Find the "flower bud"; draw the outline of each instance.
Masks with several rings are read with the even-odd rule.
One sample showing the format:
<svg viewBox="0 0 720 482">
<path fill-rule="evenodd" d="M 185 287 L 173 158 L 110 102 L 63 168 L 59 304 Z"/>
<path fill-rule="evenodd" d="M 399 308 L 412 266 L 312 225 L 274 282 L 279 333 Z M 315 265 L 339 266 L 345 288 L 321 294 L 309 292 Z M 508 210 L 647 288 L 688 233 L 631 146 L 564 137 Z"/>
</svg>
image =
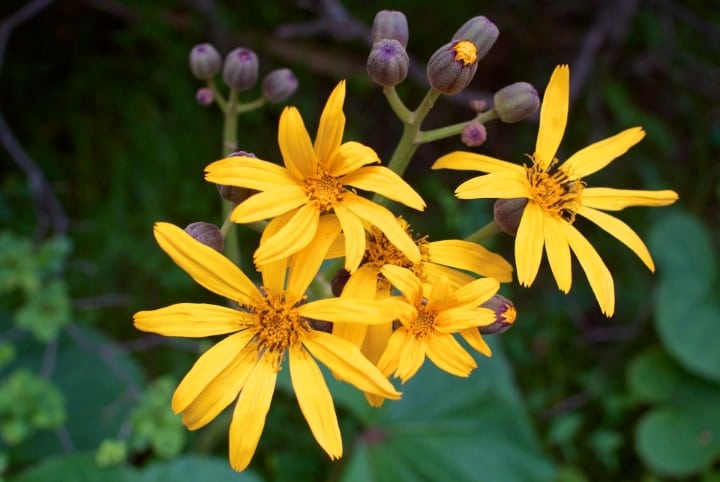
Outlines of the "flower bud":
<svg viewBox="0 0 720 482">
<path fill-rule="evenodd" d="M 470 101 L 469 105 L 472 110 L 477 113 L 484 112 L 487 108 L 488 104 L 486 100 L 480 99 L 474 99 Z"/>
<path fill-rule="evenodd" d="M 452 38 L 454 41 L 465 40 L 469 40 L 475 44 L 477 51 L 477 59 L 478 61 L 484 57 L 493 46 L 499 35 L 499 31 L 497 27 L 485 17 L 481 16 L 477 16 L 472 18 L 463 24 L 455 33 Z"/>
<path fill-rule="evenodd" d="M 203 88 L 199 88 L 196 92 L 195 98 L 199 105 L 203 106 L 207 106 L 211 105 L 214 101 L 214 94 L 211 88 L 204 87 Z"/>
<path fill-rule="evenodd" d="M 527 198 L 513 198 L 511 199 L 497 199 L 494 204 L 494 222 L 506 233 L 514 236 L 517 232 L 524 209 L 527 203 Z"/>
<path fill-rule="evenodd" d="M 197 79 L 205 81 L 211 79 L 220 71 L 221 65 L 221 59 L 220 55 L 213 45 L 206 43 L 195 45 L 189 54 L 189 64 L 191 72 Z"/>
<path fill-rule="evenodd" d="M 256 192 L 252 189 L 229 185 L 215 184 L 218 192 L 222 198 L 235 204 L 239 204 Z M 226 157 L 245 157 L 256 158 L 256 155 L 252 153 L 244 151 L 238 151 L 230 154 Z"/>
<path fill-rule="evenodd" d="M 508 123 L 513 123 L 524 119 L 533 114 L 539 109 L 540 101 L 537 91 L 531 84 L 524 82 L 519 82 L 506 86 L 494 94 L 494 109 L 501 121 Z"/>
<path fill-rule="evenodd" d="M 298 80 L 294 73 L 289 68 L 281 68 L 272 71 L 266 75 L 262 83 L 262 89 L 264 98 L 270 102 L 277 103 L 285 101 L 294 94 L 298 87 Z"/>
<path fill-rule="evenodd" d="M 495 312 L 496 317 L 496 321 L 488 325 L 479 327 L 480 333 L 483 334 L 499 334 L 505 332 L 514 324 L 517 314 L 514 304 L 509 300 L 501 295 L 497 294 L 481 305 L 483 307 L 488 308 Z"/>
<path fill-rule="evenodd" d="M 258 57 L 252 50 L 245 48 L 236 48 L 227 55 L 223 69 L 223 80 L 229 87 L 241 91 L 249 90 L 256 85 L 258 79 L 259 65 Z"/>
<path fill-rule="evenodd" d="M 369 55 L 367 63 L 367 71 L 372 80 L 385 87 L 389 87 L 394 86 L 404 81 L 408 74 L 409 62 L 409 58 L 405 49 L 397 40 L 391 39 L 383 39 L 374 44 Z"/>
<path fill-rule="evenodd" d="M 195 222 L 188 225 L 185 230 L 188 234 L 196 240 L 214 249 L 219 252 L 222 252 L 224 247 L 224 238 L 219 228 L 212 224 L 204 222 Z"/>
<path fill-rule="evenodd" d="M 409 32 L 407 20 L 404 14 L 400 11 L 382 10 L 376 14 L 371 31 L 371 39 L 373 44 L 385 39 L 391 39 L 396 40 L 405 48 L 407 47 Z"/>
<path fill-rule="evenodd" d="M 432 87 L 446 94 L 453 95 L 467 87 L 477 71 L 477 50 L 473 42 L 466 40 L 453 41 L 443 46 L 432 55 L 427 65 L 427 75 Z"/>
<path fill-rule="evenodd" d="M 487 135 L 486 128 L 482 123 L 475 121 L 470 121 L 463 129 L 461 133 L 461 140 L 466 146 L 475 147 L 482 145 L 486 141 Z"/>
</svg>

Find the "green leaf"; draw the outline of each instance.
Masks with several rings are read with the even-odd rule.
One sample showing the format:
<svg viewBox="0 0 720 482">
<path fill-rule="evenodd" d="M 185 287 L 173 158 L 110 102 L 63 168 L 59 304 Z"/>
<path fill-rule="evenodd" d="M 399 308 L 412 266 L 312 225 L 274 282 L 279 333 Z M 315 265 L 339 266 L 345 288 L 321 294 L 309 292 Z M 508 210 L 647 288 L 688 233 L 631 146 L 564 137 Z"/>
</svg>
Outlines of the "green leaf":
<svg viewBox="0 0 720 482">
<path fill-rule="evenodd" d="M 166 461 L 153 464 L 143 471 L 140 477 L 136 477 L 132 482 L 190 482 L 211 481 L 244 482 L 261 482 L 260 478 L 250 471 L 238 473 L 232 470 L 227 459 L 223 458 L 192 456 L 187 456 L 170 461 Z"/>
<path fill-rule="evenodd" d="M 542 454 L 499 347 L 494 347 L 493 359 L 478 358 L 478 369 L 467 379 L 455 377 L 437 369 L 428 362 L 418 374 L 402 387 L 403 399 L 397 402 L 386 401 L 375 424 L 359 435 L 342 481 L 351 482 L 393 482 L 399 480 L 406 482 L 433 480 L 471 481 L 538 482 L 554 480 L 555 468 Z"/>
<path fill-rule="evenodd" d="M 80 454 L 45 459 L 41 464 L 9 480 L 13 482 L 132 482 L 136 480 L 131 469 L 121 466 L 101 467 L 97 466 L 92 455 Z"/>
</svg>

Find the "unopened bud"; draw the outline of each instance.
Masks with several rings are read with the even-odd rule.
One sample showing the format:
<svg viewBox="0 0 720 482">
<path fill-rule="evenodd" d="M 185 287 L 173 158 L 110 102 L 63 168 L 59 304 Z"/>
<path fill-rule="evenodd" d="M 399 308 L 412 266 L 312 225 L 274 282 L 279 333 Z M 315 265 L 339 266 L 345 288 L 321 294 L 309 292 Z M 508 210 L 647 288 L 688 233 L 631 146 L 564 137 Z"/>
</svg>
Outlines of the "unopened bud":
<svg viewBox="0 0 720 482">
<path fill-rule="evenodd" d="M 188 234 L 196 240 L 214 249 L 219 252 L 222 252 L 224 247 L 224 238 L 219 228 L 211 223 L 201 222 L 195 222 L 188 225 L 185 230 Z"/>
<path fill-rule="evenodd" d="M 515 237 L 523 213 L 527 202 L 527 198 L 512 198 L 510 199 L 497 199 L 494 204 L 494 222 L 505 232 Z"/>
<path fill-rule="evenodd" d="M 218 192 L 222 198 L 235 204 L 239 204 L 256 192 L 252 189 L 229 185 L 215 184 Z M 256 158 L 256 154 L 244 151 L 238 151 L 230 154 L 226 157 L 245 157 Z"/>
<path fill-rule="evenodd" d="M 298 80 L 294 73 L 289 68 L 281 68 L 272 71 L 266 75 L 262 83 L 262 89 L 264 98 L 270 102 L 277 103 L 285 101 L 294 94 L 298 87 Z"/>
<path fill-rule="evenodd" d="M 475 147 L 482 145 L 487 140 L 487 134 L 485 126 L 481 123 L 476 121 L 470 121 L 463 129 L 461 133 L 461 140 L 466 146 Z"/>
<path fill-rule="evenodd" d="M 474 99 L 469 102 L 470 107 L 473 111 L 477 113 L 484 112 L 487 108 L 488 104 L 486 100 L 480 99 Z"/>
<path fill-rule="evenodd" d="M 397 40 L 404 48 L 407 47 L 409 32 L 407 20 L 404 14 L 400 11 L 382 10 L 376 14 L 371 31 L 371 39 L 374 44 L 384 39 L 390 39 Z"/>
<path fill-rule="evenodd" d="M 539 109 L 540 101 L 537 91 L 531 84 L 524 82 L 519 82 L 506 86 L 494 94 L 494 109 L 501 121 L 508 123 L 513 123 L 524 119 L 533 114 Z"/>
<path fill-rule="evenodd" d="M 203 106 L 207 106 L 211 105 L 214 101 L 214 94 L 212 89 L 205 87 L 197 89 L 195 98 L 198 104 Z"/>
<path fill-rule="evenodd" d="M 259 62 L 257 55 L 252 50 L 245 48 L 236 48 L 227 55 L 223 69 L 223 81 L 230 87 L 237 90 L 242 91 L 248 90 L 255 86 L 258 80 Z"/>
<path fill-rule="evenodd" d="M 439 48 L 431 57 L 427 65 L 427 75 L 431 85 L 435 89 L 446 94 L 453 95 L 467 87 L 477 71 L 477 49 L 473 42 L 466 40 L 453 41 Z"/>
<path fill-rule="evenodd" d="M 374 44 L 369 55 L 367 63 L 367 71 L 372 80 L 385 87 L 389 87 L 397 85 L 406 79 L 408 73 L 409 63 L 409 58 L 405 49 L 397 40 L 391 39 L 383 39 Z"/>
<path fill-rule="evenodd" d="M 484 57 L 493 46 L 499 35 L 499 31 L 497 27 L 484 16 L 478 16 L 472 18 L 463 24 L 455 33 L 452 38 L 454 41 L 464 40 L 468 40 L 474 43 L 477 49 L 477 59 L 478 61 Z"/>
<path fill-rule="evenodd" d="M 505 332 L 514 324 L 517 314 L 514 304 L 509 300 L 501 295 L 497 294 L 480 306 L 493 310 L 496 316 L 496 321 L 488 325 L 479 327 L 480 333 L 485 335 L 490 334 L 499 334 Z"/>
<path fill-rule="evenodd" d="M 206 43 L 195 45 L 191 51 L 189 57 L 189 64 L 191 72 L 197 79 L 205 81 L 211 79 L 220 71 L 221 65 L 221 59 L 220 55 L 213 45 Z"/>
<path fill-rule="evenodd" d="M 334 296 L 338 297 L 341 295 L 344 288 L 347 282 L 350 278 L 350 272 L 344 269 L 339 269 L 332 278 L 331 283 L 331 289 Z"/>
</svg>

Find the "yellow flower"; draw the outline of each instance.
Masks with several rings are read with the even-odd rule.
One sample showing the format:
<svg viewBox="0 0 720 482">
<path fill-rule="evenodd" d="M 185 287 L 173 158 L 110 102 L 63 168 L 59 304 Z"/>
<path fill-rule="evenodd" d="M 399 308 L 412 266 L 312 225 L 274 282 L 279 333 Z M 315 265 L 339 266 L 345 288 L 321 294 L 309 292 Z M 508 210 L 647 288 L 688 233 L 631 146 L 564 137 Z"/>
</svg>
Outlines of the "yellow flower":
<svg viewBox="0 0 720 482">
<path fill-rule="evenodd" d="M 646 246 L 635 232 L 623 222 L 601 210 L 620 210 L 630 206 L 666 206 L 679 198 L 673 190 L 652 191 L 616 189 L 601 187 L 587 187 L 583 178 L 602 169 L 642 139 L 645 134 L 641 127 L 634 127 L 581 149 L 561 164 L 555 156 L 566 127 L 569 101 L 569 68 L 565 64 L 556 68 L 548 84 L 542 104 L 535 151 L 531 157 L 532 165 L 521 166 L 483 155 L 458 151 L 439 158 L 432 168 L 468 169 L 489 173 L 466 181 L 456 189 L 457 197 L 465 199 L 488 198 L 527 198 L 528 202 L 522 214 L 515 241 L 515 256 L 518 280 L 524 286 L 530 286 L 536 277 L 544 248 L 554 277 L 560 290 L 566 293 L 571 289 L 571 249 L 576 256 L 587 277 L 603 313 L 612 317 L 615 302 L 613 277 L 595 249 L 573 225 L 577 214 L 594 223 L 630 248 L 650 270 L 654 272 L 654 264 Z"/>
<path fill-rule="evenodd" d="M 345 120 L 342 108 L 345 95 L 345 82 L 341 81 L 331 94 L 322 113 L 314 146 L 296 107 L 287 107 L 282 113 L 279 124 L 278 140 L 285 167 L 259 159 L 244 157 L 231 157 L 214 162 L 206 167 L 206 179 L 214 183 L 243 187 L 261 191 L 235 207 L 231 215 L 232 222 L 248 223 L 274 217 L 272 222 L 281 226 L 274 235 L 264 240 L 254 254 L 255 261 L 258 266 L 289 256 L 308 245 L 314 239 L 320 217 L 331 213 L 337 215 L 346 239 L 345 267 L 352 272 L 358 267 L 365 249 L 365 222 L 381 229 L 396 246 L 411 259 L 419 260 L 419 252 L 412 240 L 401 228 L 389 210 L 356 194 L 352 188 L 374 192 L 418 210 L 424 210 L 425 202 L 402 178 L 384 166 L 368 166 L 381 161 L 371 148 L 356 142 L 342 142 Z"/>
<path fill-rule="evenodd" d="M 453 333 L 461 333 L 473 348 L 488 356 L 492 353 L 476 327 L 492 324 L 495 320 L 495 314 L 492 310 L 478 306 L 494 296 L 500 284 L 493 278 L 477 279 L 456 290 L 452 290 L 446 278 L 442 278 L 434 285 L 424 285 L 410 270 L 392 265 L 382 267 L 382 273 L 404 296 L 413 309 L 402 314 L 399 319 L 401 325 L 391 335 L 386 349 L 378 362 L 378 367 L 386 376 L 392 373 L 404 383 L 418 371 L 427 356 L 439 368 L 455 376 L 467 377 L 476 365 L 474 360 L 453 337 Z"/>
<path fill-rule="evenodd" d="M 230 334 L 201 356 L 177 387 L 172 400 L 172 411 L 182 414 L 183 423 L 192 431 L 204 426 L 237 398 L 229 431 L 230 463 L 238 472 L 247 467 L 255 451 L 268 412 L 278 373 L 286 356 L 293 386 L 301 410 L 317 442 L 334 459 L 342 456 L 342 443 L 332 398 L 314 357 L 360 390 L 391 399 L 398 399 L 400 395 L 374 365 L 364 357 L 356 346 L 333 335 L 312 329 L 309 319 L 331 321 L 340 317 L 346 322 L 371 323 L 387 323 L 407 310 L 407 304 L 397 299 L 389 298 L 380 301 L 337 298 L 305 302 L 305 291 L 315 276 L 328 247 L 341 229 L 336 219 L 329 217 L 318 224 L 318 238 L 291 259 L 288 270 L 285 261 L 262 266 L 263 290 L 258 289 L 252 281 L 229 260 L 214 250 L 196 241 L 179 228 L 167 223 L 157 223 L 154 232 L 160 247 L 200 285 L 237 303 L 237 308 L 205 304 L 181 303 L 150 311 L 135 313 L 134 322 L 137 329 L 169 336 L 200 337 Z"/>
</svg>

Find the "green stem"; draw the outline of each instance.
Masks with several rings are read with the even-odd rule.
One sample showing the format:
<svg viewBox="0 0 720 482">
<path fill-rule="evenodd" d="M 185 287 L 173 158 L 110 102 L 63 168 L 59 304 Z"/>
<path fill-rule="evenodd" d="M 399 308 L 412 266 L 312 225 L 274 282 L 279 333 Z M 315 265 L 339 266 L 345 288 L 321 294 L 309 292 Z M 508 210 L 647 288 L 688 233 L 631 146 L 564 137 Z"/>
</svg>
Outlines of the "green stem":
<svg viewBox="0 0 720 482">
<path fill-rule="evenodd" d="M 239 114 L 243 113 L 260 108 L 266 103 L 266 99 L 264 97 L 260 97 L 255 100 L 250 102 L 242 103 L 237 104 L 236 112 Z"/>
<path fill-rule="evenodd" d="M 476 117 L 468 121 L 458 123 L 431 130 L 418 132 L 417 137 L 417 141 L 420 143 L 430 142 L 454 136 L 461 134 L 462 130 L 471 122 L 476 121 L 483 124 L 498 117 L 493 109 L 477 114 Z"/>
<path fill-rule="evenodd" d="M 223 113 L 227 111 L 227 102 L 223 95 L 217 88 L 214 77 L 213 79 L 207 81 L 207 87 L 212 90 L 215 102 Z"/>
<path fill-rule="evenodd" d="M 405 105 L 398 95 L 396 90 L 394 86 L 389 87 L 384 87 L 383 92 L 389 104 L 395 113 L 400 119 L 403 123 L 407 123 L 411 113 Z"/>
<path fill-rule="evenodd" d="M 239 111 L 238 112 L 237 91 L 234 89 L 230 89 L 229 95 L 226 107 L 224 111 L 224 124 L 222 150 L 222 156 L 226 157 L 231 153 L 237 151 L 238 146 L 237 141 L 237 122 Z M 240 256 L 238 232 L 233 222 L 227 227 L 223 225 L 223 231 L 225 235 L 225 255 L 238 266 L 240 262 Z M 222 199 L 222 218 L 226 220 L 226 225 L 234 206 L 232 202 Z"/>
<path fill-rule="evenodd" d="M 502 232 L 501 228 L 493 221 L 489 222 L 489 223 L 482 227 L 472 234 L 466 237 L 465 240 L 477 243 L 482 243 L 487 240 L 499 233 Z"/>
</svg>

